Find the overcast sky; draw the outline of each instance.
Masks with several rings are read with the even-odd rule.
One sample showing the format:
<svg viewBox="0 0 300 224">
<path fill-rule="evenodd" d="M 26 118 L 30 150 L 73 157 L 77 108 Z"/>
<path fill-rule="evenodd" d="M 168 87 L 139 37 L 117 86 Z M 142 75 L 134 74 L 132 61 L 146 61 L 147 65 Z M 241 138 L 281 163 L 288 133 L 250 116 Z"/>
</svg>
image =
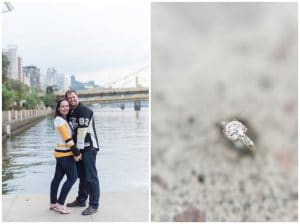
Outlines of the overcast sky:
<svg viewBox="0 0 300 224">
<path fill-rule="evenodd" d="M 115 1 L 110 0 L 104 1 L 90 1 L 86 0 L 78 1 L 51 1 L 47 2 L 19 1 L 10 1 L 13 5 L 15 9 L 2 15 L 2 48 L 10 44 L 17 45 L 19 54 L 23 59 L 23 66 L 28 65 L 35 65 L 40 68 L 42 73 L 45 74 L 48 67 L 55 67 L 58 71 L 70 75 L 75 75 L 78 80 L 83 81 L 95 80 L 98 85 L 120 79 L 121 76 L 125 76 L 149 64 L 150 50 L 150 3 L 147 1 Z"/>
</svg>

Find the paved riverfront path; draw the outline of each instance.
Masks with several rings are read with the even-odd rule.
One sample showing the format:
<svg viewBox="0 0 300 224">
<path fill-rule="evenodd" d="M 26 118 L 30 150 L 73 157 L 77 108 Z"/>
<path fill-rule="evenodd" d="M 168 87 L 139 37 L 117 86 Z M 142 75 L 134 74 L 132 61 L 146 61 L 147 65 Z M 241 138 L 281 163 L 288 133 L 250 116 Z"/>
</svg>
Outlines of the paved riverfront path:
<svg viewBox="0 0 300 224">
<path fill-rule="evenodd" d="M 82 216 L 81 213 L 84 208 L 71 208 L 71 214 L 67 215 L 62 215 L 48 209 L 49 203 L 49 198 L 45 195 L 3 195 L 2 199 L 3 203 L 3 221 L 13 221 L 17 222 L 21 221 L 40 222 L 53 222 L 51 221 L 60 222 L 95 222 L 104 221 L 108 222 L 113 221 L 135 221 L 148 222 L 148 193 L 117 193 L 102 193 L 101 204 L 98 212 L 94 215 L 88 216 Z M 70 195 L 66 201 L 70 201 L 75 197 Z"/>
</svg>

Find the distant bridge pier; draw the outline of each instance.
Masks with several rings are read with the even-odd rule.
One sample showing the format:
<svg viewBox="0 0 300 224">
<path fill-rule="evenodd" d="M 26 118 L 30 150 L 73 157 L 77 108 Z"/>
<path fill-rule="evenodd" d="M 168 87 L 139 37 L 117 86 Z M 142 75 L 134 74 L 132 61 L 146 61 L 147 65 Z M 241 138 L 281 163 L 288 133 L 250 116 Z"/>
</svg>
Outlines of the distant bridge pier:
<svg viewBox="0 0 300 224">
<path fill-rule="evenodd" d="M 123 110 L 125 109 L 125 103 L 121 103 L 120 107 L 122 111 Z"/>
<path fill-rule="evenodd" d="M 141 109 L 141 101 L 140 100 L 136 100 L 135 102 L 134 100 L 134 110 L 136 111 L 140 111 Z"/>
</svg>

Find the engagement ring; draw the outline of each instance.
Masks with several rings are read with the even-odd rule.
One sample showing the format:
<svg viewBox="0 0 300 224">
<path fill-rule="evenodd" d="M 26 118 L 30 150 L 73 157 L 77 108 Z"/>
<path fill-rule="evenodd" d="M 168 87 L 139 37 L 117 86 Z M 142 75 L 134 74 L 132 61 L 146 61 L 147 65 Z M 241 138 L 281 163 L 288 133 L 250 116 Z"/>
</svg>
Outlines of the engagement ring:
<svg viewBox="0 0 300 224">
<path fill-rule="evenodd" d="M 222 129 L 223 132 L 227 138 L 229 140 L 233 143 L 236 148 L 241 148 L 245 146 L 250 150 L 253 152 L 255 151 L 255 146 L 253 141 L 245 134 L 247 131 L 247 127 L 239 121 L 235 120 L 230 120 L 232 121 L 224 121 L 220 123 L 220 125 Z"/>
</svg>

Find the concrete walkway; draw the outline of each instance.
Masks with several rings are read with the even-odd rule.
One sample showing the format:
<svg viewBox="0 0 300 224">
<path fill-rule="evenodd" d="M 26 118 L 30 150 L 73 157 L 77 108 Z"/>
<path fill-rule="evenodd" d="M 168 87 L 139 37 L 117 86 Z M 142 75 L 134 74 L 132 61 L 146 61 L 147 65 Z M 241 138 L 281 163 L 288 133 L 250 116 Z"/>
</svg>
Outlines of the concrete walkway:
<svg viewBox="0 0 300 224">
<path fill-rule="evenodd" d="M 84 208 L 71 208 L 71 214 L 65 215 L 59 214 L 48 209 L 49 205 L 49 197 L 46 195 L 3 195 L 2 197 L 3 221 L 12 221 L 16 222 L 23 221 L 37 222 L 35 221 L 44 222 L 98 222 L 103 221 L 108 222 L 112 221 L 125 222 L 129 221 L 136 222 L 146 222 L 149 220 L 148 201 L 148 193 L 129 193 L 102 193 L 101 198 L 101 206 L 96 214 L 89 216 L 84 216 L 80 214 Z M 75 196 L 69 196 L 66 202 L 72 201 Z"/>
</svg>

